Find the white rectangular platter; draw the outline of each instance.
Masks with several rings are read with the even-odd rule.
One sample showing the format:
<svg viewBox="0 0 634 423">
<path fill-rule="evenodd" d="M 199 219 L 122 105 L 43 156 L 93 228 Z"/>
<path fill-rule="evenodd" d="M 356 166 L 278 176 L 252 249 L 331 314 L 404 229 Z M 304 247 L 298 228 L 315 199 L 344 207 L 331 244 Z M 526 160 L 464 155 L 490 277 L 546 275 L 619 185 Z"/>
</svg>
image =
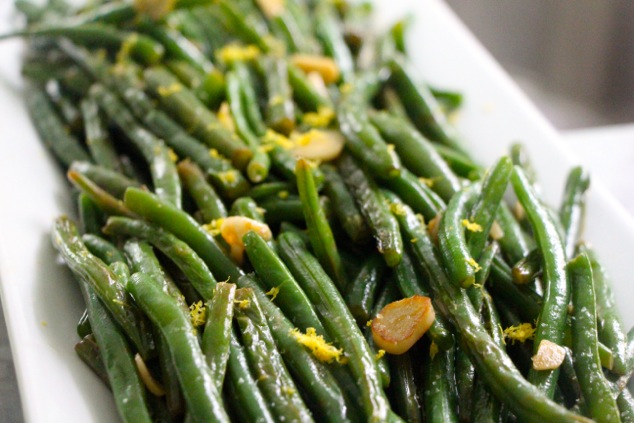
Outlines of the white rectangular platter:
<svg viewBox="0 0 634 423">
<path fill-rule="evenodd" d="M 14 357 L 25 419 L 32 423 L 55 422 L 111 422 L 119 421 L 111 396 L 106 388 L 76 356 L 73 347 L 76 341 L 75 326 L 83 310 L 82 301 L 71 275 L 57 260 L 49 238 L 53 218 L 72 210 L 68 187 L 60 169 L 41 145 L 28 118 L 20 92 L 22 88 L 19 76 L 20 41 L 0 42 L 0 289 Z M 546 199 L 553 205 L 558 205 L 566 173 L 574 161 L 558 135 L 441 0 L 377 0 L 378 25 L 412 12 L 415 16 L 409 39 L 410 50 L 423 79 L 439 86 L 455 89 L 464 93 L 465 103 L 456 124 L 464 143 L 481 163 L 490 164 L 506 151 L 511 142 L 518 141 L 525 143 L 537 169 Z M 634 251 L 634 226 L 629 216 L 597 183 L 589 191 L 586 237 L 596 248 L 612 276 L 617 301 L 627 327 L 634 325 L 634 308 L 628 306 L 628 299 L 634 298 L 634 285 L 631 281 L 631 258 Z M 11 3 L 3 1 L 0 7 L 0 30 L 7 30 Z"/>
</svg>

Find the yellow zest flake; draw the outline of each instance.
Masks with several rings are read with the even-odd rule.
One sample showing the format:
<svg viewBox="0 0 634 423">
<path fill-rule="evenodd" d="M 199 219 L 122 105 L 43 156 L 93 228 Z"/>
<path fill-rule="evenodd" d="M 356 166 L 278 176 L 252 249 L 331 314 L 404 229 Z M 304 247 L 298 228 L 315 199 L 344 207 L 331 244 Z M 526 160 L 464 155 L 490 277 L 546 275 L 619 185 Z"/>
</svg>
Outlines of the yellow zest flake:
<svg viewBox="0 0 634 423">
<path fill-rule="evenodd" d="M 421 225 L 425 225 L 425 220 L 422 214 L 418 213 L 416 213 L 415 216 Z"/>
<path fill-rule="evenodd" d="M 257 46 L 253 45 L 242 46 L 237 44 L 229 44 L 218 51 L 217 56 L 220 61 L 227 64 L 237 61 L 248 61 L 253 60 L 260 55 L 260 51 Z"/>
<path fill-rule="evenodd" d="M 284 199 L 288 198 L 289 194 L 289 192 L 285 190 L 281 190 L 283 191 L 279 191 L 278 194 L 277 194 L 280 199 Z"/>
<path fill-rule="evenodd" d="M 434 178 L 429 178 L 419 177 L 418 180 L 422 183 L 426 185 L 427 187 L 432 188 L 435 182 Z"/>
<path fill-rule="evenodd" d="M 463 219 L 461 222 L 462 226 L 466 228 L 468 230 L 472 232 L 482 232 L 483 230 L 482 226 L 475 222 L 473 222 L 467 219 Z"/>
<path fill-rule="evenodd" d="M 234 183 L 237 179 L 238 175 L 237 174 L 237 170 L 229 170 L 218 173 L 218 177 L 224 182 L 229 184 Z"/>
<path fill-rule="evenodd" d="M 116 56 L 116 62 L 119 63 L 125 62 L 130 56 L 132 50 L 134 46 L 138 40 L 138 36 L 135 32 L 129 36 L 122 42 L 121 47 L 119 51 Z"/>
<path fill-rule="evenodd" d="M 273 287 L 265 294 L 271 297 L 271 301 L 274 301 L 279 293 L 280 289 L 279 287 Z"/>
<path fill-rule="evenodd" d="M 148 390 L 154 395 L 158 397 L 165 395 L 165 390 L 161 384 L 153 377 L 151 373 L 147 367 L 145 362 L 141 356 L 137 353 L 134 358 L 136 367 L 141 380 Z"/>
<path fill-rule="evenodd" d="M 533 327 L 531 323 L 523 323 L 518 325 L 509 327 L 503 330 L 504 338 L 507 338 L 511 340 L 512 344 L 515 344 L 515 340 L 523 343 L 527 340 L 531 340 L 534 339 L 536 329 Z"/>
<path fill-rule="evenodd" d="M 209 156 L 213 158 L 220 158 L 221 156 L 217 149 L 213 148 L 212 147 L 209 151 Z"/>
<path fill-rule="evenodd" d="M 289 396 L 295 395 L 298 392 L 292 387 L 288 386 L 284 386 L 281 388 L 283 393 Z"/>
<path fill-rule="evenodd" d="M 176 154 L 172 148 L 168 148 L 168 155 L 171 161 L 175 163 L 177 162 L 179 158 L 177 154 Z"/>
<path fill-rule="evenodd" d="M 298 343 L 308 348 L 316 358 L 323 362 L 331 362 L 336 361 L 343 364 L 346 361 L 342 349 L 338 349 L 325 341 L 322 335 L 317 335 L 315 328 L 310 327 L 306 329 L 306 334 L 303 334 L 299 329 L 295 328 L 291 330 L 291 335 L 294 336 Z"/>
<path fill-rule="evenodd" d="M 465 259 L 466 263 L 471 266 L 474 270 L 476 272 L 480 271 L 481 269 L 481 267 L 474 258 L 470 257 L 472 258 Z"/>
<path fill-rule="evenodd" d="M 211 221 L 210 223 L 203 225 L 202 225 L 204 230 L 205 229 L 210 235 L 215 236 L 219 235 L 221 226 L 224 219 L 223 218 L 219 218 Z"/>
<path fill-rule="evenodd" d="M 294 143 L 285 136 L 273 130 L 269 129 L 265 134 L 262 140 L 262 142 L 266 144 L 277 145 L 287 150 L 294 148 Z"/>
<path fill-rule="evenodd" d="M 154 20 L 158 20 L 162 18 L 168 14 L 173 10 L 177 0 L 134 0 L 134 9 L 141 14 L 145 14 L 149 16 Z"/>
<path fill-rule="evenodd" d="M 191 321 L 194 327 L 199 327 L 204 325 L 206 321 L 206 309 L 204 306 L 202 301 L 198 301 L 197 303 L 193 303 L 189 308 Z"/>
<path fill-rule="evenodd" d="M 159 86 L 157 90 L 158 94 L 163 97 L 167 97 L 177 93 L 181 91 L 183 87 L 180 83 L 176 82 L 175 82 L 170 85 L 165 87 L 166 86 Z"/>
<path fill-rule="evenodd" d="M 372 323 L 372 319 L 371 319 L 367 321 L 366 324 L 367 327 L 371 327 Z"/>
<path fill-rule="evenodd" d="M 353 86 L 349 83 L 345 83 L 340 86 L 340 91 L 342 94 L 346 94 L 351 92 L 353 90 Z"/>
<path fill-rule="evenodd" d="M 439 351 L 439 349 L 436 343 L 434 342 L 432 342 L 430 346 L 430 348 L 429 353 L 432 360 Z"/>
<path fill-rule="evenodd" d="M 380 360 L 386 353 L 387 352 L 383 349 L 379 349 L 376 354 L 375 357 L 376 360 Z"/>
<path fill-rule="evenodd" d="M 273 150 L 274 148 L 275 147 L 271 144 L 266 144 L 258 146 L 258 150 L 262 152 L 263 153 L 267 153 L 267 154 Z"/>
<path fill-rule="evenodd" d="M 387 150 L 391 153 L 395 151 L 395 145 L 393 144 L 387 144 Z"/>
<path fill-rule="evenodd" d="M 218 120 L 223 127 L 231 132 L 235 132 L 235 123 L 231 114 L 229 106 L 227 102 L 223 102 L 220 106 L 217 115 Z"/>
<path fill-rule="evenodd" d="M 410 243 L 416 243 L 418 240 L 419 239 L 415 237 L 411 239 L 410 238 Z"/>
<path fill-rule="evenodd" d="M 302 119 L 304 123 L 312 127 L 321 128 L 328 127 L 335 117 L 335 113 L 333 109 L 329 107 L 324 106 L 320 106 L 316 112 L 311 112 L 305 113 Z"/>
<path fill-rule="evenodd" d="M 390 211 L 395 215 L 399 216 L 403 216 L 406 214 L 406 210 L 403 204 L 394 202 L 390 204 Z"/>
<path fill-rule="evenodd" d="M 325 56 L 305 54 L 294 54 L 291 58 L 291 62 L 296 66 L 308 74 L 311 72 L 317 72 L 323 79 L 326 84 L 334 83 L 338 81 L 340 76 L 340 71 L 338 66 L 332 58 Z"/>
<path fill-rule="evenodd" d="M 245 234 L 252 231 L 255 232 L 265 240 L 270 240 L 273 234 L 267 224 L 242 216 L 231 216 L 224 219 L 220 227 L 220 234 L 230 248 L 230 255 L 238 264 L 242 264 L 245 247 L 242 239 Z"/>
<path fill-rule="evenodd" d="M 268 18 L 273 18 L 279 16 L 284 12 L 286 4 L 285 0 L 256 0 L 256 2 L 259 7 L 264 15 Z"/>
<path fill-rule="evenodd" d="M 241 300 L 234 300 L 234 303 L 241 309 L 245 309 L 249 307 L 250 305 L 250 301 L 247 297 L 247 299 Z"/>
<path fill-rule="evenodd" d="M 284 103 L 284 97 L 283 97 L 280 95 L 276 95 L 270 99 L 269 104 L 271 106 L 276 106 Z"/>
</svg>

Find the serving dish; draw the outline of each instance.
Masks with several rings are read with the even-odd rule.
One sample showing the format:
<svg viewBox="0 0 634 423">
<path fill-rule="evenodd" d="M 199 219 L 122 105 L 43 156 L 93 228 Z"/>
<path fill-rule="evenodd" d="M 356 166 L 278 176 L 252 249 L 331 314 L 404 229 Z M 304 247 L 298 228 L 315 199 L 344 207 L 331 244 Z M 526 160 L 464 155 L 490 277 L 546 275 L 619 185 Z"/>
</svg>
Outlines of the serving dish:
<svg viewBox="0 0 634 423">
<path fill-rule="evenodd" d="M 77 339 L 75 325 L 83 310 L 81 298 L 71 275 L 57 259 L 50 241 L 50 230 L 53 218 L 72 211 L 71 197 L 61 170 L 41 145 L 27 115 L 20 93 L 19 62 L 20 42 L 9 41 L 0 45 L 0 193 L 0 289 L 15 362 L 25 419 L 30 422 L 112 422 L 118 419 L 111 396 L 106 388 L 76 356 L 73 347 Z M 420 71 L 421 79 L 442 87 L 448 87 L 464 92 L 465 104 L 455 122 L 464 144 L 480 163 L 489 164 L 506 152 L 509 144 L 518 140 L 525 143 L 538 171 L 544 197 L 552 204 L 558 204 L 566 173 L 574 160 L 553 129 L 492 59 L 444 3 L 439 0 L 403 0 L 396 2 L 376 0 L 377 28 L 408 12 L 415 16 L 410 35 L 411 55 Z M 598 184 L 594 184 L 588 198 L 586 238 L 593 243 L 613 278 L 615 294 L 627 328 L 634 325 L 634 309 L 626 307 L 626 300 L 634 296 L 634 285 L 628 284 L 629 268 L 628 257 L 634 249 L 634 224 L 620 206 Z M 8 3 L 4 2 L 0 17 L 10 18 Z"/>
</svg>

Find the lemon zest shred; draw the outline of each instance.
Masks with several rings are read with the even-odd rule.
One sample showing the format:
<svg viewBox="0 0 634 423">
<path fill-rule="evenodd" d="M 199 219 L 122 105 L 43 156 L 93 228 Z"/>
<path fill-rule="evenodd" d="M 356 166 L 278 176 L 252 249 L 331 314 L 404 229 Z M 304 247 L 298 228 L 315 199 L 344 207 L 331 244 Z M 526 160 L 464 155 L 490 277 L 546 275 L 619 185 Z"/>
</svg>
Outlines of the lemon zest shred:
<svg viewBox="0 0 634 423">
<path fill-rule="evenodd" d="M 419 177 L 418 180 L 422 183 L 426 185 L 427 187 L 432 188 L 435 182 L 435 180 L 436 179 L 432 178 Z"/>
<path fill-rule="evenodd" d="M 190 317 L 192 324 L 195 328 L 199 327 L 204 325 L 206 321 L 206 309 L 204 306 L 202 301 L 198 301 L 197 303 L 194 303 L 189 307 Z"/>
<path fill-rule="evenodd" d="M 171 161 L 175 163 L 179 160 L 179 158 L 178 156 L 172 148 L 168 148 L 168 155 Z"/>
<path fill-rule="evenodd" d="M 472 232 L 482 232 L 483 230 L 482 226 L 475 222 L 473 222 L 467 219 L 463 219 L 461 222 L 462 226 L 466 228 L 468 230 Z"/>
<path fill-rule="evenodd" d="M 390 211 L 394 214 L 398 216 L 402 216 L 406 215 L 406 211 L 404 205 L 400 203 L 391 203 L 390 206 Z"/>
<path fill-rule="evenodd" d="M 518 325 L 511 326 L 503 330 L 504 338 L 509 338 L 514 346 L 516 340 L 523 343 L 527 340 L 531 340 L 534 339 L 536 330 L 531 323 L 522 323 Z"/>
<path fill-rule="evenodd" d="M 432 360 L 439 351 L 439 349 L 436 343 L 434 342 L 432 342 L 430 346 L 430 348 L 429 353 Z"/>
<path fill-rule="evenodd" d="M 371 319 L 367 321 L 366 324 L 367 327 L 371 327 L 373 320 Z"/>
<path fill-rule="evenodd" d="M 247 298 L 248 299 L 240 300 L 234 300 L 234 301 L 240 309 L 244 309 L 249 308 L 250 304 L 250 300 Z"/>
<path fill-rule="evenodd" d="M 116 61 L 118 65 L 126 61 L 130 56 L 133 48 L 138 40 L 138 34 L 133 33 L 125 39 L 122 43 L 119 51 L 116 56 Z"/>
<path fill-rule="evenodd" d="M 325 341 L 322 335 L 317 335 L 315 328 L 310 327 L 306 329 L 306 334 L 302 333 L 299 329 L 295 328 L 291 329 L 291 335 L 296 339 L 298 343 L 308 348 L 316 358 L 323 362 L 331 362 L 336 361 L 339 363 L 343 364 L 348 361 L 343 356 L 343 350 L 335 347 L 331 344 Z"/>
<path fill-rule="evenodd" d="M 321 128 L 328 127 L 335 117 L 335 113 L 333 109 L 329 107 L 325 106 L 320 106 L 316 112 L 311 112 L 305 113 L 302 119 L 304 123 L 312 127 Z"/>
<path fill-rule="evenodd" d="M 176 82 L 175 82 L 167 86 L 159 86 L 157 90 L 158 94 L 162 97 L 166 97 L 170 96 L 179 92 L 183 89 L 183 87 L 180 83 Z"/>
<path fill-rule="evenodd" d="M 376 354 L 375 357 L 376 360 L 380 360 L 386 353 L 387 352 L 383 349 L 379 349 Z"/>
<path fill-rule="evenodd" d="M 279 293 L 280 289 L 280 287 L 273 287 L 265 294 L 271 297 L 271 301 L 274 301 Z"/>
<path fill-rule="evenodd" d="M 229 44 L 224 47 L 218 51 L 217 56 L 220 61 L 227 64 L 237 61 L 248 61 L 253 60 L 260 55 L 260 51 L 258 47 L 254 45 L 243 46 L 236 44 Z"/>
<path fill-rule="evenodd" d="M 269 129 L 265 134 L 262 140 L 262 142 L 266 144 L 277 145 L 287 150 L 291 149 L 296 145 L 292 141 L 285 136 L 273 130 Z"/>
<path fill-rule="evenodd" d="M 410 243 L 414 244 L 415 243 L 419 240 L 417 239 L 419 238 L 415 237 L 411 239 L 410 238 Z"/>
<path fill-rule="evenodd" d="M 219 218 L 211 221 L 207 224 L 202 225 L 203 229 L 213 236 L 216 236 L 220 234 L 220 230 L 222 223 L 224 219 L 223 218 Z"/>
<path fill-rule="evenodd" d="M 470 257 L 472 258 L 465 259 L 465 262 L 473 268 L 475 272 L 477 272 L 481 270 L 481 267 L 474 258 Z"/>
<path fill-rule="evenodd" d="M 279 191 L 277 195 L 280 199 L 284 199 L 288 198 L 289 194 L 290 193 L 286 190 L 281 190 L 283 191 Z"/>
</svg>

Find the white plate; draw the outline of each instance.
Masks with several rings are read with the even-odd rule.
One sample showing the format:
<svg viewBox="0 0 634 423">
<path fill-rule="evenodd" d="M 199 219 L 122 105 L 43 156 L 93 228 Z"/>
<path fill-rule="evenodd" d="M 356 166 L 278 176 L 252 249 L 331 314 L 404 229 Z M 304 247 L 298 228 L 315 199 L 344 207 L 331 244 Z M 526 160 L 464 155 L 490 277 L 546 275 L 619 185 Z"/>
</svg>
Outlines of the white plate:
<svg viewBox="0 0 634 423">
<path fill-rule="evenodd" d="M 70 210 L 68 188 L 59 168 L 40 145 L 25 110 L 20 94 L 21 85 L 18 78 L 19 42 L 2 42 L 0 48 L 0 260 L 2 297 L 26 421 L 32 422 L 109 422 L 118 420 L 109 392 L 74 354 L 73 346 L 77 340 L 75 325 L 83 310 L 80 297 L 71 276 L 57 260 L 48 237 L 53 218 Z M 457 123 L 458 131 L 477 159 L 483 163 L 491 163 L 505 152 L 511 142 L 521 140 L 527 145 L 539 172 L 545 196 L 552 204 L 558 204 L 566 172 L 572 161 L 557 134 L 444 4 L 435 0 L 379 1 L 377 15 L 383 20 L 400 17 L 407 9 L 417 15 L 411 34 L 411 52 L 424 78 L 437 85 L 454 88 L 464 93 L 466 101 Z M 587 238 L 593 242 L 613 277 L 616 296 L 627 327 L 634 325 L 634 309 L 626 301 L 634 297 L 629 260 L 634 249 L 634 226 L 620 206 L 595 183 L 589 194 Z M 7 11 L 11 2 L 3 2 L 0 11 L 1 29 L 6 28 Z"/>
</svg>

